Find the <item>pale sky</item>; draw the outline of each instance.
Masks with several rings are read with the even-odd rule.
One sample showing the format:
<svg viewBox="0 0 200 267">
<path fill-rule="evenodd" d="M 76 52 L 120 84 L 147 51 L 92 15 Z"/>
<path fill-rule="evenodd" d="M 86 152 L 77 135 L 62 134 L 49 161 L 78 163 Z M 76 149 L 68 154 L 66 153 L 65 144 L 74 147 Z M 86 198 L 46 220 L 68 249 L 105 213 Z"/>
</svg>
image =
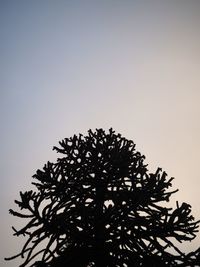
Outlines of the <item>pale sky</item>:
<svg viewBox="0 0 200 267">
<path fill-rule="evenodd" d="M 18 253 L 24 241 L 12 236 L 11 225 L 22 225 L 20 221 L 8 214 L 8 209 L 15 206 L 12 202 L 19 197 L 19 190 L 30 190 L 31 176 L 49 160 L 55 160 L 57 155 L 51 149 L 60 139 L 80 133 L 86 134 L 88 129 L 103 128 L 107 130 L 111 127 L 136 143 L 136 149 L 145 155 L 150 171 L 154 172 L 160 166 L 171 176 L 175 177 L 173 189 L 181 189 L 172 199 L 172 206 L 176 200 L 191 203 L 194 217 L 200 220 L 200 176 L 199 172 L 200 146 L 200 29 L 200 1 L 196 0 L 163 1 L 155 0 L 124 0 L 78 1 L 29 0 L 0 0 L 0 69 L 1 155 L 0 206 L 1 222 L 0 267 L 16 267 L 18 261 L 4 262 L 3 257 Z M 182 248 L 186 251 L 191 251 L 200 245 L 200 234 L 192 244 L 185 243 Z"/>
</svg>

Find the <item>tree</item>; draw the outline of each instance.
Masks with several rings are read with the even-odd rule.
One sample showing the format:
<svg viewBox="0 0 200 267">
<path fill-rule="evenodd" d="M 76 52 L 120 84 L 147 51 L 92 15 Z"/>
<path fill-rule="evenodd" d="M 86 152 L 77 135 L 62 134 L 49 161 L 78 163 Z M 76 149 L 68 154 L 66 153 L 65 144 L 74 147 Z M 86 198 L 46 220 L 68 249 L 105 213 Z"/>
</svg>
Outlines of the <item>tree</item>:
<svg viewBox="0 0 200 267">
<path fill-rule="evenodd" d="M 7 259 L 13 259 L 19 256 L 26 259 L 20 266 L 42 267 L 79 266 L 83 267 L 90 266 L 102 267 L 167 266 L 200 266 L 200 249 L 185 255 L 178 247 L 173 240 L 180 242 L 193 240 L 196 235 L 199 221 L 195 221 L 191 213 L 191 206 L 185 203 L 179 204 L 177 201 L 177 207 L 173 209 L 167 207 L 166 203 L 177 190 L 169 191 L 173 178 L 168 179 L 166 174 L 159 167 L 155 173 L 149 173 L 144 162 L 145 157 L 135 150 L 135 144 L 110 129 L 108 133 L 100 129 L 94 131 L 89 130 L 87 136 L 80 135 L 65 139 L 59 142 L 60 146 L 52 148 L 62 155 L 55 163 L 48 162 L 42 170 L 38 170 L 33 177 L 35 179 L 32 184 L 36 187 L 37 191 L 20 192 L 21 200 L 14 200 L 24 213 L 10 210 L 12 215 L 28 219 L 28 223 L 21 229 L 17 230 L 13 227 L 16 236 L 23 235 L 28 237 L 19 255 Z"/>
</svg>

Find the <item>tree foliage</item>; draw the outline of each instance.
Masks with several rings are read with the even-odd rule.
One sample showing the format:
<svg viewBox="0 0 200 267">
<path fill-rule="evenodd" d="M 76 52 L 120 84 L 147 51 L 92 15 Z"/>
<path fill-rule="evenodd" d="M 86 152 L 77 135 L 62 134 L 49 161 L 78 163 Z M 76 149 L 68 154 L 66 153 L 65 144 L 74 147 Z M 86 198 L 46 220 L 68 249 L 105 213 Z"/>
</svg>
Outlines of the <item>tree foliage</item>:
<svg viewBox="0 0 200 267">
<path fill-rule="evenodd" d="M 18 231 L 13 227 L 16 236 L 25 235 L 27 239 L 20 253 L 8 259 L 13 259 L 21 256 L 24 260 L 20 267 L 58 267 L 62 266 L 77 267 L 95 266 L 100 267 L 168 266 L 200 266 L 200 249 L 188 254 L 183 253 L 176 244 L 177 242 L 190 241 L 194 239 L 197 231 L 199 221 L 195 221 L 191 213 L 191 206 L 185 203 L 179 204 L 177 201 L 176 208 L 170 208 L 165 204 L 177 190 L 170 191 L 173 178 L 167 178 L 167 174 L 159 168 L 155 173 L 149 173 L 144 162 L 145 157 L 135 150 L 135 144 L 110 129 L 108 133 L 99 128 L 95 131 L 89 130 L 87 136 L 80 135 L 65 139 L 59 142 L 60 147 L 54 147 L 55 151 L 62 155 L 55 163 L 48 162 L 42 170 L 38 170 L 34 176 L 35 191 L 20 192 L 21 200 L 14 200 L 22 211 L 18 212 L 10 210 L 11 214 L 18 217 L 28 219 L 25 226 Z"/>
</svg>

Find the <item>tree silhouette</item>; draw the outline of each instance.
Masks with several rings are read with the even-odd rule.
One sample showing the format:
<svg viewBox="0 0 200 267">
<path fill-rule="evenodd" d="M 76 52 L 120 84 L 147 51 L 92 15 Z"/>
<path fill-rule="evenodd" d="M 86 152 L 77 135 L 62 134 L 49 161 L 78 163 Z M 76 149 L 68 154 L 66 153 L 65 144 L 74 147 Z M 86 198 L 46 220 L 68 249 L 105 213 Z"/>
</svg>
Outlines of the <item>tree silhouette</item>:
<svg viewBox="0 0 200 267">
<path fill-rule="evenodd" d="M 22 213 L 10 210 L 11 215 L 28 219 L 27 223 L 22 229 L 17 230 L 13 227 L 16 236 L 25 235 L 27 239 L 20 253 L 7 259 L 8 260 L 21 256 L 25 261 L 19 266 L 44 267 L 58 267 L 62 266 L 77 267 L 123 267 L 146 266 L 150 267 L 175 266 L 200 266 L 200 249 L 188 254 L 182 253 L 174 242 L 190 241 L 195 238 L 199 221 L 195 221 L 191 213 L 191 206 L 185 203 L 179 204 L 173 209 L 167 207 L 166 203 L 177 190 L 169 191 L 173 178 L 167 179 L 167 174 L 159 168 L 155 173 L 149 173 L 144 162 L 145 157 L 135 150 L 135 144 L 131 141 L 114 132 L 111 127 L 108 133 L 100 129 L 93 131 L 89 130 L 87 136 L 80 135 L 65 139 L 59 142 L 60 146 L 52 148 L 63 156 L 58 158 L 56 163 L 47 163 L 42 170 L 38 170 L 33 177 L 37 191 L 20 192 L 21 200 L 14 200 L 19 207 L 27 212 Z"/>
</svg>

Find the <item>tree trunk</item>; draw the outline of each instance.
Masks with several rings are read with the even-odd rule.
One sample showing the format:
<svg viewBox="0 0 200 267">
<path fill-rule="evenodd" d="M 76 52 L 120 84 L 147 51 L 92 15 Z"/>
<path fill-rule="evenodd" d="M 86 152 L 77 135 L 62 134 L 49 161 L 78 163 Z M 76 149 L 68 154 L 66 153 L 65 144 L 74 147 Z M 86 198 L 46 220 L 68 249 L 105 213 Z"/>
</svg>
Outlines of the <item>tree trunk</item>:
<svg viewBox="0 0 200 267">
<path fill-rule="evenodd" d="M 94 216 L 95 222 L 94 221 L 95 229 L 95 266 L 98 267 L 106 267 L 107 265 L 106 261 L 105 248 L 105 224 L 103 220 L 103 215 L 104 197 L 106 188 L 101 180 L 99 180 L 96 185 L 96 197 L 95 201 L 96 205 L 95 218 Z"/>
</svg>

